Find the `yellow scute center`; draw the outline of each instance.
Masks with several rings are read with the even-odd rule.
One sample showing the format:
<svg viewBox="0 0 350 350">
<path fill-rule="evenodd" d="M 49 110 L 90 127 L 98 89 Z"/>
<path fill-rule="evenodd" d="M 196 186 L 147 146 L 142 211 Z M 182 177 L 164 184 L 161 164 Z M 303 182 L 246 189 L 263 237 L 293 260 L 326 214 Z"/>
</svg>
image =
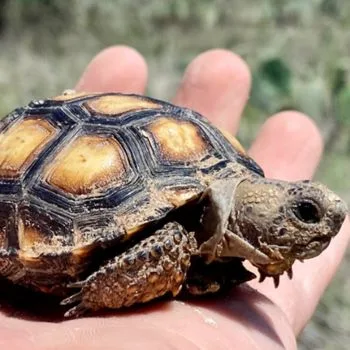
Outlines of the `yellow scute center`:
<svg viewBox="0 0 350 350">
<path fill-rule="evenodd" d="M 12 178 L 20 176 L 21 173 L 26 170 L 31 163 L 46 145 L 55 135 L 57 130 L 47 121 L 42 119 L 35 118 L 31 119 L 25 119 L 18 122 L 8 128 L 4 133 L 0 134 L 0 176 L 8 178 Z"/>
<path fill-rule="evenodd" d="M 206 143 L 199 131 L 196 125 L 186 121 L 181 121 L 171 118 L 164 117 L 159 119 L 151 124 L 149 129 L 156 140 L 164 157 L 169 160 L 180 161 L 192 161 L 201 159 L 206 151 Z"/>
<path fill-rule="evenodd" d="M 87 107 L 97 113 L 99 113 L 112 116 L 137 110 L 148 109 L 156 109 L 161 107 L 159 105 L 146 99 L 141 98 L 136 96 L 122 95 L 106 95 L 92 99 L 86 103 Z"/>
<path fill-rule="evenodd" d="M 77 138 L 59 153 L 45 172 L 45 178 L 48 183 L 69 193 L 80 195 L 81 194 L 93 194 L 114 186 L 121 184 L 125 170 L 123 161 L 124 157 L 122 149 L 116 140 L 110 136 L 94 135 L 85 135 Z"/>
</svg>

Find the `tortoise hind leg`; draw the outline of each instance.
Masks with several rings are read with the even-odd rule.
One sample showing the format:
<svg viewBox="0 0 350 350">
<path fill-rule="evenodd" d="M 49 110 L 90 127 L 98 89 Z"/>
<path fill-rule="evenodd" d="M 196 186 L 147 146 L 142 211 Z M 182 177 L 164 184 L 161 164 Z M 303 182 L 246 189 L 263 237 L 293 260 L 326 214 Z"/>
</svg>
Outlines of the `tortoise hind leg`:
<svg viewBox="0 0 350 350">
<path fill-rule="evenodd" d="M 170 291 L 175 297 L 180 291 L 190 264 L 191 255 L 196 252 L 196 243 L 192 234 L 186 232 L 180 224 L 173 222 L 165 225 L 149 237 L 143 240 L 122 254 L 112 259 L 83 281 L 71 284 L 70 287 L 81 288 L 79 292 L 62 301 L 62 305 L 80 303 L 65 313 L 66 317 L 78 316 L 86 310 L 96 310 L 104 308 L 118 308 L 148 301 L 161 296 Z"/>
</svg>

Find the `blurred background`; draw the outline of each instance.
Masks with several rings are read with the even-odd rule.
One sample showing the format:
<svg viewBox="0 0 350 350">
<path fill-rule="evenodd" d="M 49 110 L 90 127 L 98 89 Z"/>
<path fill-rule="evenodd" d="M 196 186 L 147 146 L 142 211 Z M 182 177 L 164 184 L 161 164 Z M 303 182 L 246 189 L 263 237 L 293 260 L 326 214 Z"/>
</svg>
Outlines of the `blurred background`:
<svg viewBox="0 0 350 350">
<path fill-rule="evenodd" d="M 95 54 L 107 46 L 117 44 L 126 44 L 134 47 L 146 57 L 150 67 L 150 82 L 147 94 L 154 97 L 168 99 L 172 96 L 186 66 L 196 55 L 205 50 L 217 47 L 223 47 L 234 51 L 246 59 L 253 73 L 253 88 L 238 137 L 247 148 L 254 137 L 259 127 L 269 115 L 283 109 L 297 109 L 310 115 L 322 130 L 326 147 L 326 153 L 316 177 L 339 193 L 350 203 L 350 0 L 295 0 L 291 1 L 271 0 L 176 0 L 169 2 L 162 0 L 106 0 L 102 1 L 92 0 L 0 0 L 0 116 L 34 98 L 56 95 L 65 89 L 73 87 L 86 65 Z M 299 349 L 350 349 L 350 257 L 349 253 L 335 279 L 327 291 L 312 320 L 299 338 Z"/>
</svg>

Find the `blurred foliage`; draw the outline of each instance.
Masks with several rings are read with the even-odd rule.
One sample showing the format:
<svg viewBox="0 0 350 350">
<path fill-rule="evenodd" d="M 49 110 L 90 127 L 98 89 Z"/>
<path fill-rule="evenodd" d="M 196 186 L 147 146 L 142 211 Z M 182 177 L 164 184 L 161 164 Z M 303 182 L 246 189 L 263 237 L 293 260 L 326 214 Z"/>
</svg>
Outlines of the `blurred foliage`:
<svg viewBox="0 0 350 350">
<path fill-rule="evenodd" d="M 284 109 L 284 106 L 290 104 L 291 94 L 291 84 L 292 74 L 288 65 L 279 58 L 272 58 L 267 60 L 260 62 L 253 74 L 253 82 L 250 103 L 260 110 L 264 110 L 268 113 L 272 113 Z"/>
<path fill-rule="evenodd" d="M 117 44 L 127 44 L 136 48 L 146 57 L 150 68 L 150 82 L 147 93 L 153 96 L 166 99 L 171 98 L 186 66 L 199 52 L 216 47 L 223 47 L 234 51 L 246 59 L 252 70 L 253 79 L 251 97 L 242 122 L 239 136 L 247 146 L 253 139 L 259 127 L 270 114 L 286 109 L 297 109 L 310 115 L 321 129 L 326 145 L 326 154 L 316 177 L 340 192 L 350 203 L 350 186 L 347 174 L 350 168 L 350 3 L 346 0 L 215 0 L 176 0 L 167 2 L 163 0 L 83 0 L 0 0 L 0 116 L 33 98 L 56 94 L 66 88 L 73 87 L 87 63 L 99 51 L 107 46 Z M 318 309 L 314 319 L 306 329 L 300 340 L 300 349 L 347 349 L 350 342 L 350 278 L 346 270 L 350 268 L 350 257 L 346 262 Z"/>
</svg>

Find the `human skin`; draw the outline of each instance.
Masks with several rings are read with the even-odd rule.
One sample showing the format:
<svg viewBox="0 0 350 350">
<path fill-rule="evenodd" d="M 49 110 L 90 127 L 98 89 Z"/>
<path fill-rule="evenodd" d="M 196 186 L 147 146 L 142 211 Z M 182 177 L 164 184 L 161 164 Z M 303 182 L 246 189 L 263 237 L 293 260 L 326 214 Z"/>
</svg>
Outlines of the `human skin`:
<svg viewBox="0 0 350 350">
<path fill-rule="evenodd" d="M 279 288 L 275 289 L 271 280 L 259 283 L 255 280 L 234 290 L 227 295 L 200 301 L 161 301 L 134 309 L 130 312 L 112 312 L 102 316 L 89 315 L 84 318 L 54 322 L 16 317 L 0 309 L 0 349 L 23 350 L 63 349 L 67 350 L 114 349 L 218 349 L 296 349 L 296 337 L 312 315 L 321 295 L 333 276 L 342 258 L 350 237 L 349 222 L 347 218 L 341 231 L 331 243 L 328 249 L 318 257 L 303 263 L 295 263 L 293 280 L 282 277 Z M 235 133 L 238 127 L 241 114 L 249 95 L 251 73 L 242 59 L 229 51 L 217 49 L 202 53 L 190 63 L 174 98 L 173 103 L 191 108 L 201 113 L 217 125 Z M 263 168 L 268 177 L 289 180 L 306 179 L 312 177 L 322 155 L 322 141 L 317 126 L 306 116 L 296 111 L 286 111 L 270 117 L 262 127 L 249 153 Z M 116 46 L 107 49 L 98 54 L 89 65 L 77 85 L 76 90 L 105 92 L 110 91 L 144 93 L 147 81 L 147 66 L 141 55 L 133 49 L 123 46 Z"/>
</svg>

